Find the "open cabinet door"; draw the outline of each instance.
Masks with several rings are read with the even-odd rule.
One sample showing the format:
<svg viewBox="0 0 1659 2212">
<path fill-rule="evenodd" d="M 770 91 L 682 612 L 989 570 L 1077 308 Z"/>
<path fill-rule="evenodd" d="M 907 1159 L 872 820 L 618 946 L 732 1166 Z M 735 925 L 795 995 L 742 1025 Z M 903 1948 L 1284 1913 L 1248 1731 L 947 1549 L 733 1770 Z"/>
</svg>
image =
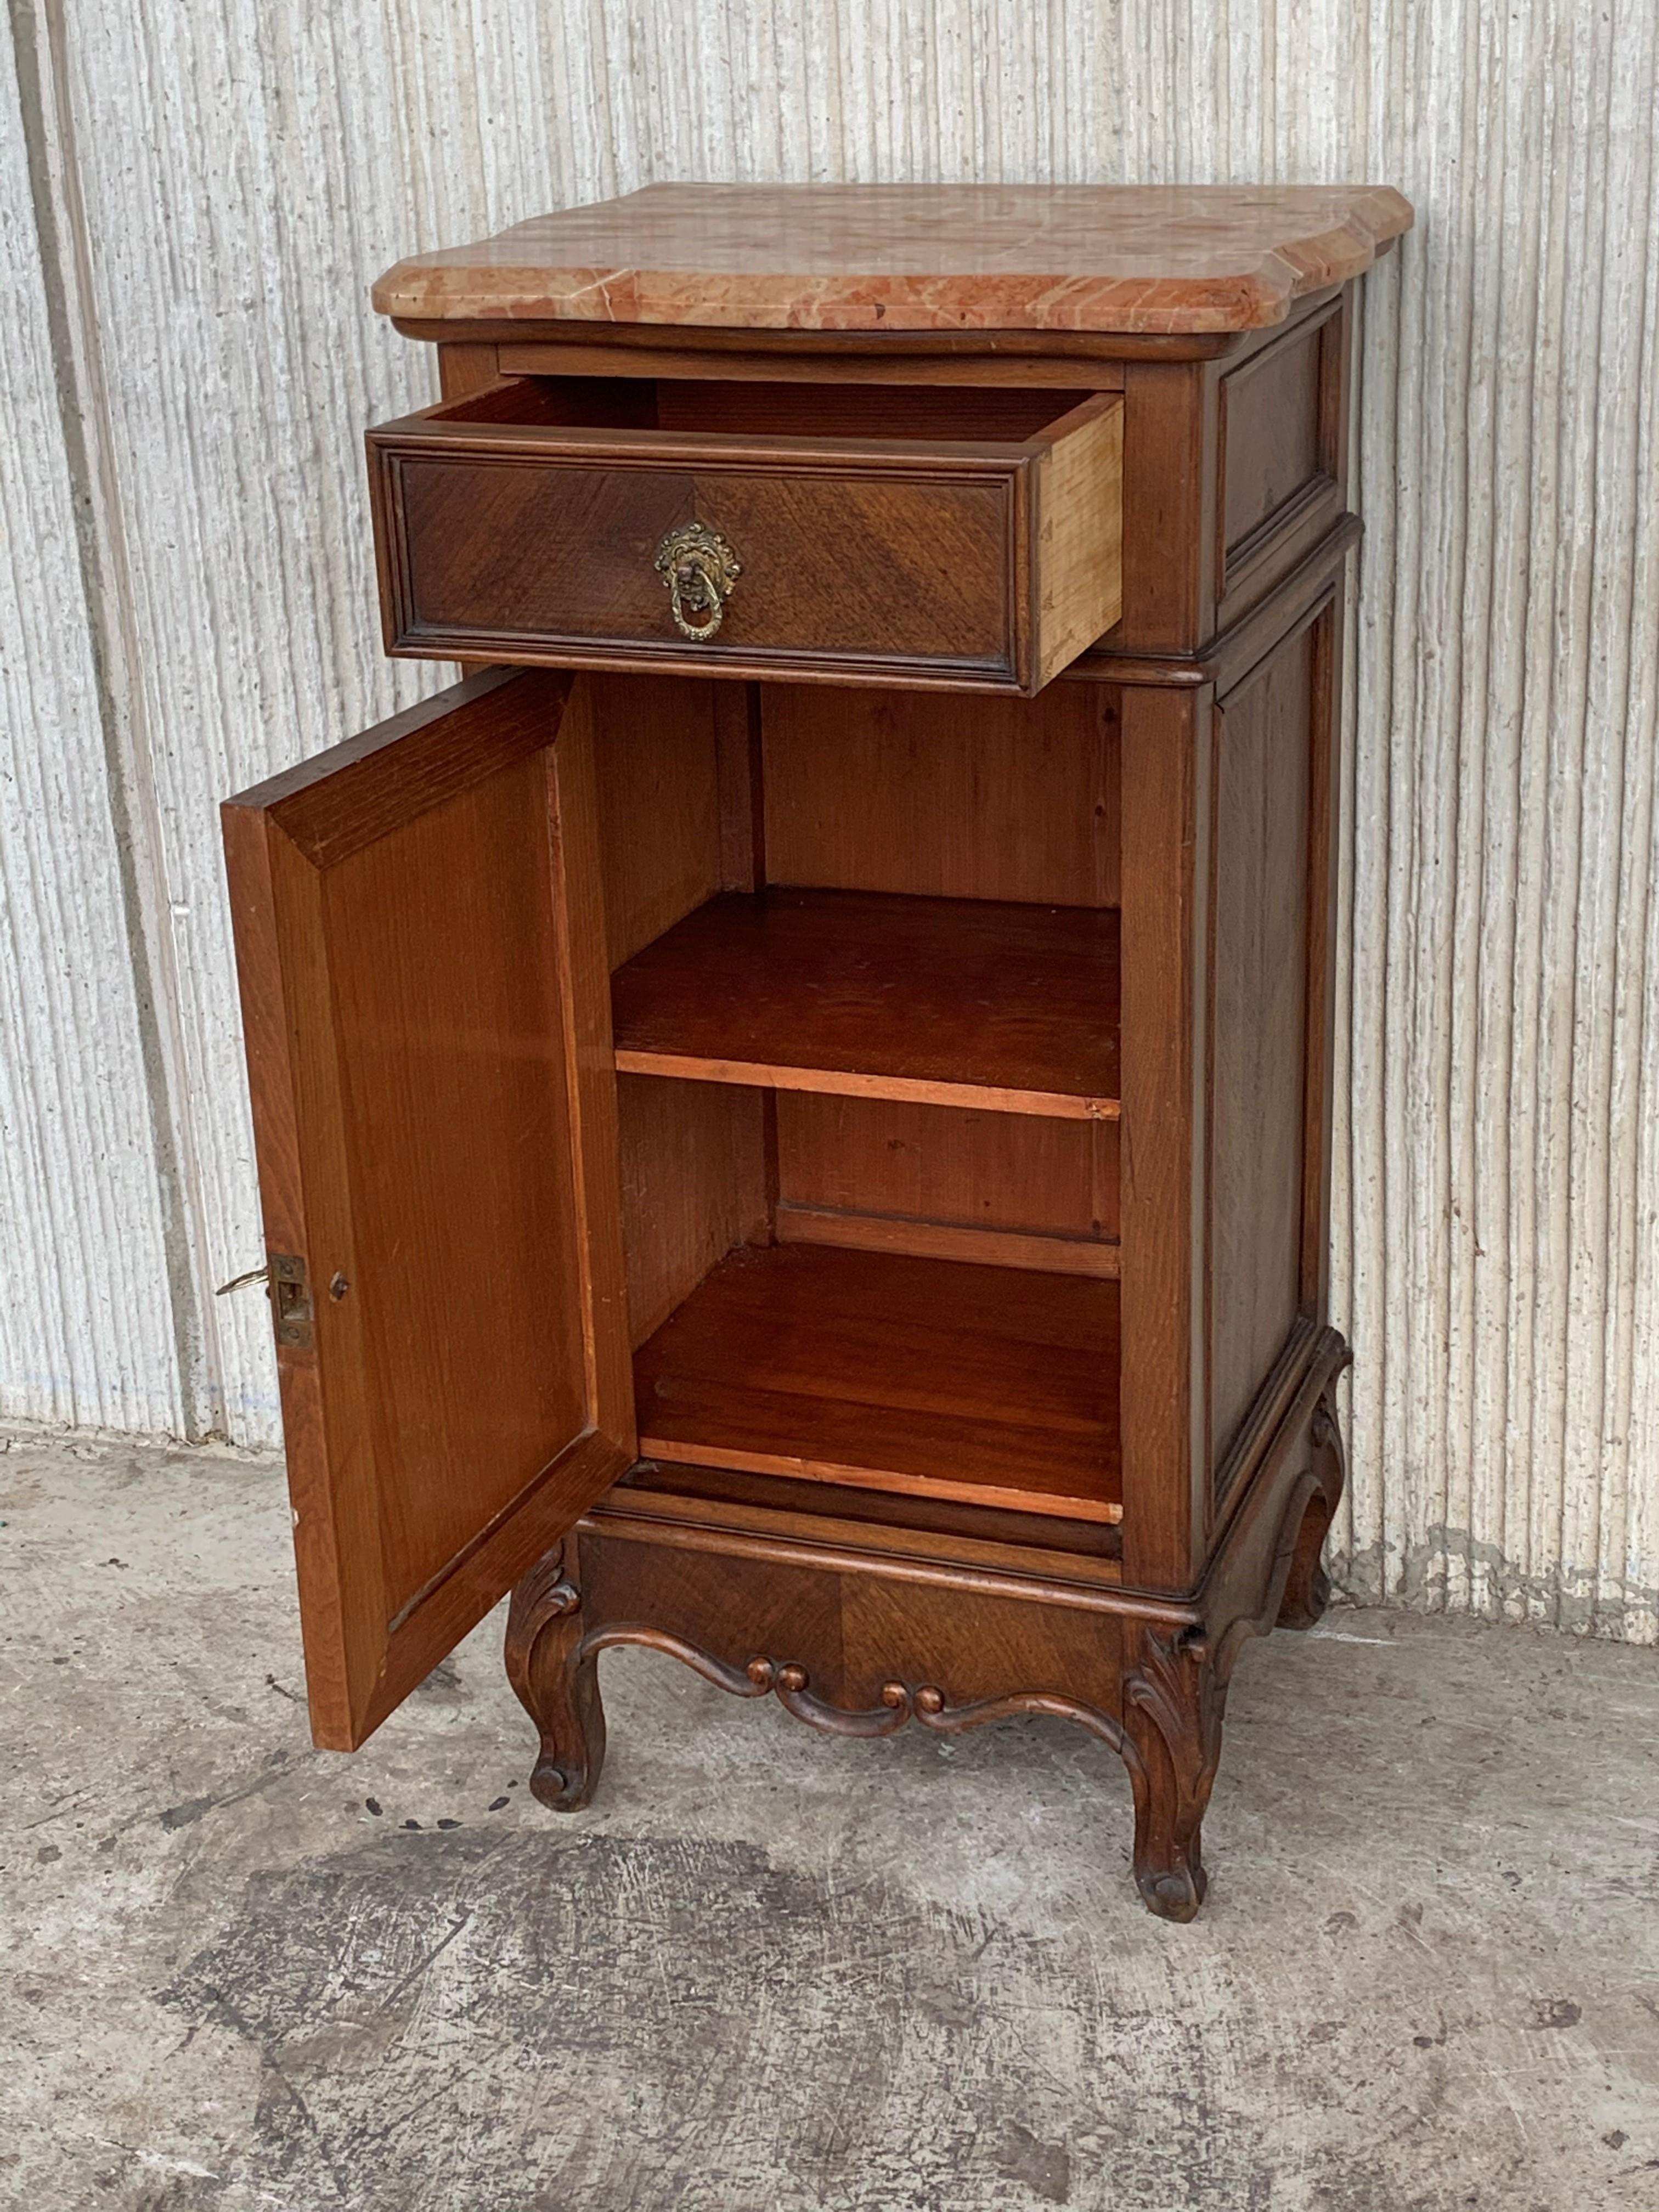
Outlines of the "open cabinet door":
<svg viewBox="0 0 1659 2212">
<path fill-rule="evenodd" d="M 616 1114 L 589 716 L 580 678 L 490 671 L 226 804 L 223 814 L 283 1398 L 312 1723 L 319 1747 L 354 1749 L 635 1457 L 617 1181 Z"/>
</svg>

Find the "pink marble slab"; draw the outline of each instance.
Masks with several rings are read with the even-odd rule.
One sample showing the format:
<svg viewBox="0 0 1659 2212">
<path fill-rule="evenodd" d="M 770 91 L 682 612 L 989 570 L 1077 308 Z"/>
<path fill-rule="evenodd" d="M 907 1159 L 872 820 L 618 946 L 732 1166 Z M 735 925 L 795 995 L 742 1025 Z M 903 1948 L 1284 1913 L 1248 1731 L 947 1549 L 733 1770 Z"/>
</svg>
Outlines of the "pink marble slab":
<svg viewBox="0 0 1659 2212">
<path fill-rule="evenodd" d="M 535 218 L 477 244 L 404 259 L 376 283 L 373 301 L 380 313 L 411 319 L 560 320 L 776 330 L 1212 332 L 1262 328 L 1283 319 L 1297 296 L 1362 273 L 1414 220 L 1410 203 L 1388 186 L 655 185 L 620 198 Z"/>
</svg>

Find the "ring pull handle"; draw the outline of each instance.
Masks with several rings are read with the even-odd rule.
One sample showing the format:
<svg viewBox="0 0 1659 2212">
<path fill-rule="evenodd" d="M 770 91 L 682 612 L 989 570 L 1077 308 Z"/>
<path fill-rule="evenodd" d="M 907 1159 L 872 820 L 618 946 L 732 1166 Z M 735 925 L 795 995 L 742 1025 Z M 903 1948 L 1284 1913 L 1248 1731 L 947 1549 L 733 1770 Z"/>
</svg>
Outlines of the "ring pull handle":
<svg viewBox="0 0 1659 2212">
<path fill-rule="evenodd" d="M 680 634 L 696 643 L 712 640 L 721 626 L 726 600 L 743 569 L 731 545 L 717 531 L 695 520 L 665 534 L 657 547 L 653 565 L 669 592 L 672 617 Z"/>
</svg>

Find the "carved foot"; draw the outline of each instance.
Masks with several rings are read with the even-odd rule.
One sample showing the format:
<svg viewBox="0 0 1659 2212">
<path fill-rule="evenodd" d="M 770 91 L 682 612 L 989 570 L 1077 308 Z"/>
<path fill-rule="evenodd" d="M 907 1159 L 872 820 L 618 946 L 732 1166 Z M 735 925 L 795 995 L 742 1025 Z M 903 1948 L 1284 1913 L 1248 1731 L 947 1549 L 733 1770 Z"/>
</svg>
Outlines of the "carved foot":
<svg viewBox="0 0 1659 2212">
<path fill-rule="evenodd" d="M 1179 1923 L 1194 1919 L 1207 1892 L 1207 1876 L 1201 1863 L 1200 1838 L 1196 1830 L 1185 1846 L 1171 1851 L 1166 1858 L 1144 1857 L 1138 1830 L 1136 1856 L 1136 1880 L 1143 1901 L 1154 1915 Z"/>
<path fill-rule="evenodd" d="M 531 1778 L 532 1793 L 550 1810 L 576 1810 L 586 1805 L 599 1778 L 605 1751 L 605 1726 L 597 1675 L 597 1653 L 581 1651 L 583 1633 L 574 1539 L 544 1556 L 514 1589 L 504 1647 L 506 1668 L 512 1686 L 540 1733 L 540 1753 Z"/>
<path fill-rule="evenodd" d="M 1327 1610 L 1331 1591 L 1330 1581 L 1320 1561 L 1329 1519 L 1329 1510 L 1316 1493 L 1304 1514 L 1277 1618 L 1277 1626 L 1302 1632 L 1314 1627 Z"/>
<path fill-rule="evenodd" d="M 1314 1626 L 1322 1616 L 1328 1604 L 1332 1587 L 1321 1563 L 1324 1540 L 1343 1486 L 1346 1468 L 1334 1402 L 1328 1390 L 1322 1395 L 1313 1414 L 1310 1438 L 1315 1473 L 1319 1485 L 1310 1498 L 1301 1522 L 1277 1618 L 1277 1626 L 1303 1632 Z"/>
<path fill-rule="evenodd" d="M 1139 1755 L 1131 1771 L 1135 1799 L 1134 1872 L 1144 1903 L 1157 1916 L 1181 1923 L 1193 1919 L 1203 1901 L 1208 1882 L 1201 1861 L 1201 1825 L 1218 1762 L 1224 1689 L 1204 1635 L 1198 1629 L 1147 1626 L 1142 1630 L 1139 1666 L 1124 1679 L 1124 1723 Z"/>
</svg>

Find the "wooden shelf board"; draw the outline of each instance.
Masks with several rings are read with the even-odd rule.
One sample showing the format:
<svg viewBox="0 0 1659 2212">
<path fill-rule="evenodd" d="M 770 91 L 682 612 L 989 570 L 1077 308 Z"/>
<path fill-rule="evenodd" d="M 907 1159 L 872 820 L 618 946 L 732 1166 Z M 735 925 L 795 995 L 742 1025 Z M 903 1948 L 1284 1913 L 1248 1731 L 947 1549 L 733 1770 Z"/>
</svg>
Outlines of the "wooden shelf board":
<svg viewBox="0 0 1659 2212">
<path fill-rule="evenodd" d="M 742 1248 L 718 1266 L 635 1355 L 641 1455 L 668 1462 L 730 1468 L 1109 1523 L 1121 1519 L 1117 1402 L 1119 1288 L 1113 1281 L 810 1244 Z"/>
<path fill-rule="evenodd" d="M 626 1073 L 1085 1120 L 1118 1116 L 1119 939 L 1117 911 L 771 887 L 757 894 L 725 893 L 708 901 L 620 968 L 611 980 L 616 1065 Z"/>
</svg>

